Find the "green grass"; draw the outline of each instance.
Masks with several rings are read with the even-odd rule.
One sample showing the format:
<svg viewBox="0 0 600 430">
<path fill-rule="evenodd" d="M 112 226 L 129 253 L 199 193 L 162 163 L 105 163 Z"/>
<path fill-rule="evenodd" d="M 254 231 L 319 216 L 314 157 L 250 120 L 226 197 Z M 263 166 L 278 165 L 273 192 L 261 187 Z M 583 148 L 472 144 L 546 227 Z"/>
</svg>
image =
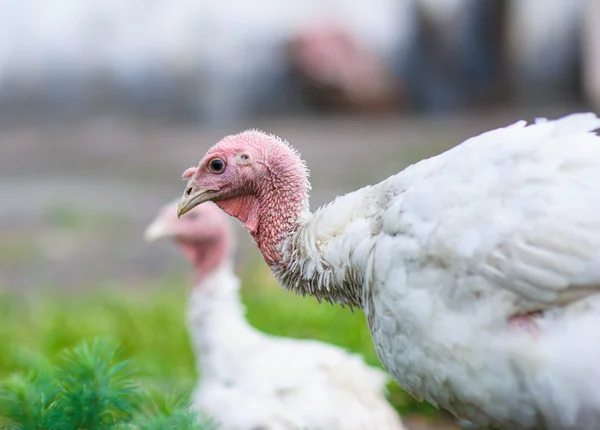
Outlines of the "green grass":
<svg viewBox="0 0 600 430">
<path fill-rule="evenodd" d="M 120 286 L 101 286 L 76 293 L 52 292 L 25 295 L 4 293 L 0 294 L 0 380 L 14 373 L 35 367 L 46 360 L 55 360 L 63 349 L 73 347 L 81 341 L 97 337 L 109 337 L 120 343 L 125 357 L 132 359 L 139 372 L 139 377 L 150 386 L 166 390 L 175 388 L 190 391 L 198 377 L 195 368 L 185 323 L 188 280 L 184 279 L 168 278 L 142 289 L 129 290 Z M 247 317 L 252 325 L 267 333 L 298 338 L 313 338 L 332 343 L 362 354 L 369 364 L 379 365 L 362 312 L 324 304 L 319 305 L 313 298 L 302 298 L 282 290 L 272 278 L 267 269 L 255 269 L 259 265 L 249 265 L 254 269 L 243 278 L 243 300 L 247 308 Z M 435 410 L 423 403 L 418 403 L 395 384 L 390 383 L 390 401 L 403 413 L 417 413 L 434 414 Z"/>
</svg>

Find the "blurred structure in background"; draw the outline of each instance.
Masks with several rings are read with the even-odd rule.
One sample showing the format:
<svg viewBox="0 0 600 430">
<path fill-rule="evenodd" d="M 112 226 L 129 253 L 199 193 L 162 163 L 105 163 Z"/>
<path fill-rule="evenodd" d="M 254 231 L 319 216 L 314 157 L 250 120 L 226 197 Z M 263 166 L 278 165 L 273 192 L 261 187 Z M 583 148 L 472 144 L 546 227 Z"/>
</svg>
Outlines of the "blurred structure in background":
<svg viewBox="0 0 600 430">
<path fill-rule="evenodd" d="M 409 57 L 399 63 L 398 70 L 405 81 L 410 100 L 415 108 L 423 112 L 440 113 L 477 106 L 484 102 L 490 102 L 499 89 L 502 82 L 502 34 L 506 1 L 502 0 L 415 0 L 415 20 L 416 30 Z"/>
<path fill-rule="evenodd" d="M 358 93 L 371 92 L 360 89 L 361 85 L 379 86 L 369 78 L 374 63 L 391 63 L 410 30 L 410 0 L 376 0 L 366 3 L 355 0 L 306 0 L 281 3 L 275 0 L 261 0 L 257 3 L 238 0 L 178 0 L 170 2 L 59 0 L 51 5 L 38 0 L 13 1 L 7 0 L 1 13 L 0 45 L 0 101 L 5 115 L 38 114 L 45 112 L 52 115 L 82 115 L 102 111 L 191 119 L 207 124 L 215 124 L 256 115 L 308 108 L 313 103 L 302 95 L 303 85 L 294 78 L 294 60 L 300 57 L 298 50 L 287 50 L 300 29 L 317 21 L 330 22 L 330 31 L 340 31 L 361 48 L 357 55 L 348 51 L 354 48 L 342 43 L 338 48 L 323 51 L 324 57 L 317 60 L 333 67 L 334 80 L 347 92 L 356 80 Z M 300 64 L 311 60 L 301 57 Z M 331 37 L 331 46 L 338 42 Z"/>
<path fill-rule="evenodd" d="M 400 0 L 294 0 L 283 3 L 276 0 L 176 0 L 169 2 L 141 2 L 137 0 L 4 0 L 0 14 L 0 118 L 5 121 L 17 118 L 76 118 L 105 113 L 184 120 L 206 125 L 222 124 L 265 115 L 331 111 L 441 113 L 508 102 L 536 103 L 567 99 L 582 100 L 584 87 L 591 94 L 598 92 L 593 65 L 598 50 L 597 31 L 591 8 L 597 8 L 594 0 Z M 581 31 L 586 7 L 590 9 L 584 51 Z M 586 64 L 587 83 L 583 85 L 582 62 Z"/>
<path fill-rule="evenodd" d="M 586 0 L 549 0 L 542 3 L 536 0 L 511 0 L 509 4 L 506 34 L 509 77 L 514 84 L 512 94 L 513 98 L 522 103 L 532 102 L 543 103 L 581 99 L 581 47 L 584 9 Z"/>
<path fill-rule="evenodd" d="M 317 108 L 331 110 L 353 110 L 365 112 L 372 111 L 376 112 L 390 110 L 401 105 L 401 83 L 396 81 L 387 63 L 371 48 L 367 46 L 354 34 L 341 26 L 337 26 L 333 23 L 323 23 L 319 25 L 305 26 L 288 40 L 288 58 L 294 78 L 293 83 L 298 85 L 303 95 L 305 102 Z"/>
<path fill-rule="evenodd" d="M 600 3 L 596 0 L 585 0 L 586 5 L 584 25 L 583 26 L 583 49 L 584 67 L 583 65 L 584 89 L 587 100 L 597 112 L 600 110 Z"/>
</svg>

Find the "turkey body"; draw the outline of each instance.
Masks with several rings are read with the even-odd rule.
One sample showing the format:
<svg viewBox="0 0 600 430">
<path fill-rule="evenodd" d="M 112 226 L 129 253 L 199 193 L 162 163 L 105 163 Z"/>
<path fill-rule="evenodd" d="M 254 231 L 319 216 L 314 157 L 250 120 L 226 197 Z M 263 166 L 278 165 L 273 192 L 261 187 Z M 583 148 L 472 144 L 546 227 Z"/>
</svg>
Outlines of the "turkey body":
<svg viewBox="0 0 600 430">
<path fill-rule="evenodd" d="M 359 356 L 350 354 L 340 348 L 315 341 L 280 338 L 261 333 L 248 324 L 243 315 L 244 311 L 238 296 L 239 281 L 227 264 L 207 277 L 192 293 L 189 308 L 189 326 L 202 377 L 193 397 L 193 408 L 211 416 L 224 430 L 295 430 L 304 428 L 319 430 L 343 429 L 355 430 L 363 429 L 404 430 L 397 414 L 384 398 L 388 375 L 378 369 L 367 366 Z"/>
<path fill-rule="evenodd" d="M 591 132 L 600 126 L 600 121 L 594 114 L 576 114 L 554 121 L 539 120 L 528 127 L 524 121 L 479 135 L 438 156 L 420 162 L 379 183 L 340 197 L 301 221 L 300 226 L 281 243 L 282 262 L 271 266 L 284 287 L 327 300 L 363 307 L 378 355 L 390 375 L 407 391 L 476 424 L 504 429 L 600 429 L 600 246 L 600 138 Z"/>
</svg>

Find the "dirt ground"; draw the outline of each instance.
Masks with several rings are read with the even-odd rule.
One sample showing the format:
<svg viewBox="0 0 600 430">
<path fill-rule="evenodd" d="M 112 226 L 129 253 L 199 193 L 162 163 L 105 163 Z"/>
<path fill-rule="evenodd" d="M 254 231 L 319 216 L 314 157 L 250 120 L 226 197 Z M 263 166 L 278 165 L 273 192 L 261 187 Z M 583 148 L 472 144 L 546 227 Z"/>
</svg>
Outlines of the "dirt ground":
<svg viewBox="0 0 600 430">
<path fill-rule="evenodd" d="M 556 116 L 574 109 L 553 109 L 534 112 L 502 112 L 443 118 L 297 118 L 265 120 L 208 130 L 188 125 L 142 123 L 119 118 L 97 118 L 77 123 L 25 126 L 0 129 L 0 288 L 23 290 L 51 286 L 66 288 L 85 288 L 111 282 L 136 285 L 182 263 L 176 253 L 167 246 L 149 246 L 142 241 L 143 229 L 155 214 L 158 206 L 181 195 L 184 186 L 179 177 L 183 170 L 197 163 L 207 148 L 222 136 L 248 128 L 260 128 L 284 137 L 300 150 L 310 167 L 313 187 L 311 205 L 314 209 L 338 195 L 381 180 L 422 158 L 439 153 L 473 135 L 523 118 L 529 120 L 541 115 Z M 240 258 L 242 262 L 257 256 L 247 234 L 240 229 Z"/>
</svg>

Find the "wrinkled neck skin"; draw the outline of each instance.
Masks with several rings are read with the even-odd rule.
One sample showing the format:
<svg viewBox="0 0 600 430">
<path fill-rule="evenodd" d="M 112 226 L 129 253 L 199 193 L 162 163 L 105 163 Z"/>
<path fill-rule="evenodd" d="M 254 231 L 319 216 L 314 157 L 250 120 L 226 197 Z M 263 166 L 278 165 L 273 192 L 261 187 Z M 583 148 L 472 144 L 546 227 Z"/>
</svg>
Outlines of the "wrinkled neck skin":
<svg viewBox="0 0 600 430">
<path fill-rule="evenodd" d="M 232 362 L 247 345 L 255 343 L 260 335 L 245 319 L 245 310 L 239 298 L 239 279 L 235 276 L 228 250 L 216 244 L 211 247 L 195 247 L 190 243 L 181 245 L 188 256 L 196 255 L 193 260 L 195 277 L 194 286 L 191 292 L 188 305 L 188 325 L 197 364 L 203 375 L 218 377 L 227 374 Z"/>
<path fill-rule="evenodd" d="M 281 169 L 280 171 L 270 170 L 268 175 L 264 178 L 261 186 L 249 191 L 249 194 L 214 202 L 227 213 L 243 222 L 260 249 L 266 262 L 272 268 L 282 263 L 282 256 L 279 249 L 283 240 L 297 230 L 304 220 L 310 217 L 310 212 L 308 208 L 308 193 L 306 177 L 298 174 Z"/>
</svg>

